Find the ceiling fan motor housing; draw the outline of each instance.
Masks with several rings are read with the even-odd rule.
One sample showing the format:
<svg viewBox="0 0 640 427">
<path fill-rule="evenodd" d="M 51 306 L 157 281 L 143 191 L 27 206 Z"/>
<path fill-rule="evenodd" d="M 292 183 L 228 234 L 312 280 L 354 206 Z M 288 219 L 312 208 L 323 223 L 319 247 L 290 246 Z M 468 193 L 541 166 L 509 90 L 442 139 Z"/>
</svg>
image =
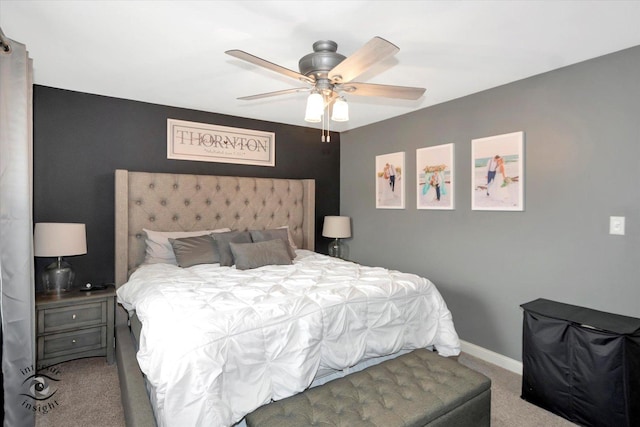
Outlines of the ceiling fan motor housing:
<svg viewBox="0 0 640 427">
<path fill-rule="evenodd" d="M 299 69 L 302 74 L 310 77 L 313 76 L 316 80 L 328 78 L 328 72 L 343 61 L 346 57 L 336 52 L 338 46 L 336 42 L 329 40 L 321 40 L 313 43 L 313 48 L 314 52 L 306 55 L 299 60 Z"/>
</svg>

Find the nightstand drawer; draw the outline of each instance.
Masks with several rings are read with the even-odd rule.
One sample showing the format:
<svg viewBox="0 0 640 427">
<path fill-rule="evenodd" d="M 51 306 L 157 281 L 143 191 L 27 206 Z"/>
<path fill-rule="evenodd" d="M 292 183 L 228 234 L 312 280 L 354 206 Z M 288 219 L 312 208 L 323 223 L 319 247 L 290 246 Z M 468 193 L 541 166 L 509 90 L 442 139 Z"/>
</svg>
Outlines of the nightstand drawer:
<svg viewBox="0 0 640 427">
<path fill-rule="evenodd" d="M 74 329 L 80 326 L 83 327 L 105 324 L 107 323 L 107 305 L 106 301 L 74 305 L 55 308 L 50 308 L 38 311 L 38 334 Z"/>
<path fill-rule="evenodd" d="M 98 327 L 54 334 L 38 337 L 38 359 L 47 359 L 71 354 L 78 353 L 105 348 L 106 352 L 106 342 L 107 330 L 106 326 Z"/>
<path fill-rule="evenodd" d="M 54 295 L 44 294 L 36 294 L 36 326 L 37 332 L 36 361 L 39 366 L 49 366 L 75 359 L 87 357 L 106 356 L 107 363 L 111 364 L 115 361 L 114 342 L 115 288 L 109 287 L 105 289 L 85 292 L 76 290 Z"/>
</svg>

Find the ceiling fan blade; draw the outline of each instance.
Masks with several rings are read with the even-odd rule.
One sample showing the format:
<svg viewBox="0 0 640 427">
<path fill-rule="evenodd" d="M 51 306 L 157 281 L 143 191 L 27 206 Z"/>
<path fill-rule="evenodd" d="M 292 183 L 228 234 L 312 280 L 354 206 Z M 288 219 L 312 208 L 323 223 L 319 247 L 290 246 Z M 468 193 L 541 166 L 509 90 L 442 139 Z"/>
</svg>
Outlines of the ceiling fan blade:
<svg viewBox="0 0 640 427">
<path fill-rule="evenodd" d="M 281 95 L 306 91 L 311 90 L 308 88 L 292 88 L 294 89 L 289 89 L 260 94 L 250 96 L 240 97 L 236 99 L 243 100 L 252 100 L 264 98 L 268 97 Z"/>
<path fill-rule="evenodd" d="M 248 53 L 241 50 L 229 50 L 224 53 L 253 64 L 301 81 L 312 84 L 315 82 L 315 78 L 311 78 L 292 70 L 273 63 Z"/>
<path fill-rule="evenodd" d="M 333 68 L 329 73 L 329 78 L 332 82 L 337 83 L 349 82 L 361 74 L 374 64 L 396 54 L 399 50 L 399 48 L 386 40 L 379 37 L 374 37 L 362 47 Z"/>
<path fill-rule="evenodd" d="M 352 95 L 363 96 L 369 96 L 393 98 L 416 100 L 422 96 L 426 90 L 425 88 L 398 86 L 353 82 L 340 85 L 336 88 Z"/>
</svg>

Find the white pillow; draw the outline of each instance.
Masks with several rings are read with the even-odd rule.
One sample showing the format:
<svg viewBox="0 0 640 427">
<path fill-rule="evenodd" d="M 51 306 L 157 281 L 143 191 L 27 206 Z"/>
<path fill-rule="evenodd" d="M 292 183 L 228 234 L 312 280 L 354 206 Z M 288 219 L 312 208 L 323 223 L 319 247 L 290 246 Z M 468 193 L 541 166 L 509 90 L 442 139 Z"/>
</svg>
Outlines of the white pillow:
<svg viewBox="0 0 640 427">
<path fill-rule="evenodd" d="M 145 259 L 144 264 L 167 263 L 167 264 L 178 265 L 173 249 L 169 241 L 169 238 L 175 239 L 199 236 L 215 233 L 227 232 L 231 231 L 228 227 L 214 230 L 205 230 L 185 232 L 163 232 L 143 229 L 146 235 L 145 241 L 146 245 Z"/>
<path fill-rule="evenodd" d="M 298 248 L 295 243 L 292 236 L 288 225 L 284 225 L 286 226 L 277 227 L 277 229 L 285 229 L 287 230 L 288 238 L 289 243 L 292 249 L 298 249 Z"/>
</svg>

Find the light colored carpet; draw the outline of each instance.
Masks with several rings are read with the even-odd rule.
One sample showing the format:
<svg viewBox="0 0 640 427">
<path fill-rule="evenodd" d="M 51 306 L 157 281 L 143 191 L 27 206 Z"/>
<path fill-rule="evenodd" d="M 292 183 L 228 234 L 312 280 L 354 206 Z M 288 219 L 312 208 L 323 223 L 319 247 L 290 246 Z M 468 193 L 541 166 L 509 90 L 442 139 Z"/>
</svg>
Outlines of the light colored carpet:
<svg viewBox="0 0 640 427">
<path fill-rule="evenodd" d="M 491 405 L 491 427 L 570 427 L 575 425 L 565 419 L 521 399 L 521 376 L 509 371 L 476 358 L 465 353 L 460 353 L 459 362 L 464 365 L 489 377 L 492 381 L 491 392 L 492 396 Z"/>
<path fill-rule="evenodd" d="M 116 365 L 107 365 L 104 358 L 88 358 L 63 363 L 56 366 L 60 373 L 56 376 L 60 381 L 56 383 L 57 390 L 55 398 L 58 405 L 46 414 L 36 414 L 36 427 L 123 427 L 125 423 L 120 398 L 120 391 Z M 575 424 L 533 405 L 521 399 L 521 376 L 466 354 L 462 353 L 459 358 L 460 363 L 489 377 L 492 381 L 492 406 L 491 423 L 492 427 L 571 427 Z"/>
<path fill-rule="evenodd" d="M 36 414 L 36 427 L 121 427 L 125 425 L 124 415 L 120 399 L 120 388 L 116 364 L 108 365 L 104 357 L 82 359 L 61 363 L 54 366 L 59 372 L 54 377 L 59 380 L 53 384 L 57 390 L 54 395 L 45 402 L 54 401 L 58 404 L 46 414 Z"/>
</svg>

